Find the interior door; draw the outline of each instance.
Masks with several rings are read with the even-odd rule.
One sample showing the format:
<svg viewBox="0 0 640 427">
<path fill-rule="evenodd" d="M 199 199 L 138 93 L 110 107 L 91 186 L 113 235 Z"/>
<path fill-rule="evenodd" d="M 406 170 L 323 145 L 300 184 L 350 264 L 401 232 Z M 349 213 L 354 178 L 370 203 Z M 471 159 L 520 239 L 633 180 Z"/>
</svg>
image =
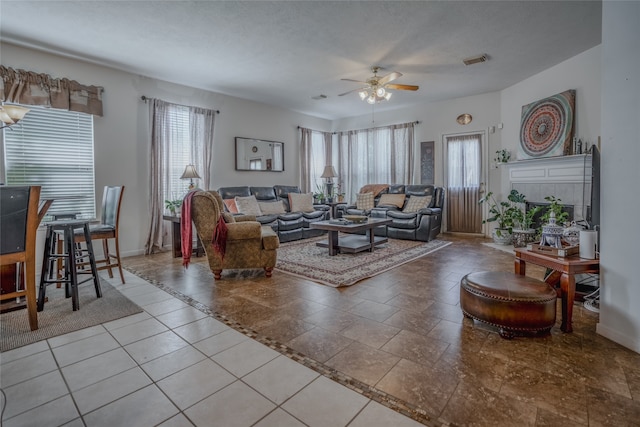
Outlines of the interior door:
<svg viewBox="0 0 640 427">
<path fill-rule="evenodd" d="M 483 133 L 471 133 L 473 134 L 453 135 L 445 136 L 446 180 L 446 196 L 447 230 L 453 232 L 482 234 L 482 207 L 478 204 L 483 188 L 484 175 L 482 166 L 483 140 Z"/>
</svg>

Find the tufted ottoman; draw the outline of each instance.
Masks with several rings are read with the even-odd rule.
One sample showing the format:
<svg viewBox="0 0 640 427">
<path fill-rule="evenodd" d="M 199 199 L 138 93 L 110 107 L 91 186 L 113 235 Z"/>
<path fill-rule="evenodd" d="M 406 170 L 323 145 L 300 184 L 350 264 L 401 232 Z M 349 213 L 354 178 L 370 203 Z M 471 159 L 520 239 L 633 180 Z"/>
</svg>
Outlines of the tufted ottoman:
<svg viewBox="0 0 640 427">
<path fill-rule="evenodd" d="M 515 332 L 548 332 L 555 323 L 557 292 L 545 282 L 529 277 L 507 272 L 475 272 L 463 277 L 460 284 L 460 303 L 463 314 L 467 317 L 482 321 L 498 327 L 501 338 L 513 339 Z"/>
</svg>

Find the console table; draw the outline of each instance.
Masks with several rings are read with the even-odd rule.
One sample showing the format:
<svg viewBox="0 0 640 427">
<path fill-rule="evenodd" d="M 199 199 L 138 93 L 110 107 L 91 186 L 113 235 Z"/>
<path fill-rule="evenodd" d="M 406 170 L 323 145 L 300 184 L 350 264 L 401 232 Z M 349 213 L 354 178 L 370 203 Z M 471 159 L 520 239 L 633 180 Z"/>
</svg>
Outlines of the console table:
<svg viewBox="0 0 640 427">
<path fill-rule="evenodd" d="M 525 275 L 527 262 L 554 270 L 560 272 L 560 292 L 562 307 L 562 317 L 561 330 L 565 332 L 572 332 L 572 312 L 576 289 L 575 288 L 575 274 L 592 273 L 599 274 L 599 259 L 587 259 L 581 258 L 577 255 L 566 257 L 557 257 L 528 250 L 525 248 L 515 248 L 515 274 Z M 547 282 L 553 285 L 552 279 L 547 279 Z"/>
</svg>

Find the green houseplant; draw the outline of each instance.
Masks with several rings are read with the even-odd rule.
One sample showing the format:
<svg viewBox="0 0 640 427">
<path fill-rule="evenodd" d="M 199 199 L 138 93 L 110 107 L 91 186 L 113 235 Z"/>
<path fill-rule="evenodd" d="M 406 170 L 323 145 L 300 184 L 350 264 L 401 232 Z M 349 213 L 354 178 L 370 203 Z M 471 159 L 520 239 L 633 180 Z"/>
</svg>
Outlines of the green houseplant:
<svg viewBox="0 0 640 427">
<path fill-rule="evenodd" d="M 493 222 L 497 222 L 497 227 L 493 230 L 492 235 L 494 242 L 500 244 L 510 244 L 512 239 L 512 232 L 514 224 L 514 217 L 519 209 L 514 204 L 511 200 L 502 201 L 498 202 L 495 198 L 492 192 L 488 192 L 484 197 L 479 200 L 479 204 L 487 203 L 488 205 L 489 217 L 482 221 L 483 224 Z M 518 192 L 515 190 L 511 190 L 510 197 L 513 192 Z"/>
<path fill-rule="evenodd" d="M 513 203 L 516 209 L 513 213 L 514 226 L 512 230 L 514 247 L 523 247 L 532 242 L 536 239 L 537 230 L 535 230 L 532 226 L 535 215 L 543 208 L 540 206 L 536 206 L 526 211 L 526 200 L 525 196 L 516 190 L 512 190 L 508 197 L 509 201 Z"/>
<path fill-rule="evenodd" d="M 182 199 L 178 199 L 176 200 L 165 200 L 165 208 L 170 211 L 170 212 L 172 216 L 176 216 L 176 211 L 180 209 L 182 204 Z"/>
<path fill-rule="evenodd" d="M 568 220 L 569 216 L 568 212 L 564 211 L 561 203 L 561 199 L 557 198 L 554 196 L 548 196 L 543 199 L 548 200 L 549 204 L 546 208 L 545 211 L 541 217 L 542 223 L 545 224 L 549 223 L 549 219 L 552 211 L 555 215 L 557 225 L 563 226 Z"/>
</svg>

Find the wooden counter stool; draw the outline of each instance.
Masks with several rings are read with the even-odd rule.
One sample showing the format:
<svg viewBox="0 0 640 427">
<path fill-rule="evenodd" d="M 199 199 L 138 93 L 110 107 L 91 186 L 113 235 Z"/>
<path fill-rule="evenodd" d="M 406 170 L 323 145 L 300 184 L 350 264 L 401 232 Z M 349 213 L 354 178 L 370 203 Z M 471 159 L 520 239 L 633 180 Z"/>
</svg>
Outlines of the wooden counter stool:
<svg viewBox="0 0 640 427">
<path fill-rule="evenodd" d="M 72 306 L 74 311 L 79 309 L 78 285 L 93 280 L 97 298 L 102 297 L 101 289 L 87 220 L 80 220 L 70 219 L 47 223 L 47 227 L 42 268 L 38 297 L 38 312 L 43 310 L 47 285 L 55 283 L 65 283 L 65 298 L 72 297 Z M 82 230 L 86 244 L 84 248 L 76 245 L 74 235 L 76 230 Z M 58 267 L 58 260 L 62 260 L 64 267 L 64 273 L 60 274 Z M 78 275 L 89 275 L 83 280 L 79 282 Z M 55 245 L 58 238 L 62 240 L 62 245 Z M 63 250 L 56 251 L 56 247 Z M 82 261 L 88 258 L 87 262 Z"/>
<path fill-rule="evenodd" d="M 507 339 L 513 338 L 516 332 L 537 332 L 548 333 L 555 323 L 557 292 L 545 282 L 527 276 L 506 272 L 475 272 L 463 277 L 460 284 L 460 305 L 464 315 L 469 318 L 473 318 L 498 327 L 500 336 Z"/>
</svg>

